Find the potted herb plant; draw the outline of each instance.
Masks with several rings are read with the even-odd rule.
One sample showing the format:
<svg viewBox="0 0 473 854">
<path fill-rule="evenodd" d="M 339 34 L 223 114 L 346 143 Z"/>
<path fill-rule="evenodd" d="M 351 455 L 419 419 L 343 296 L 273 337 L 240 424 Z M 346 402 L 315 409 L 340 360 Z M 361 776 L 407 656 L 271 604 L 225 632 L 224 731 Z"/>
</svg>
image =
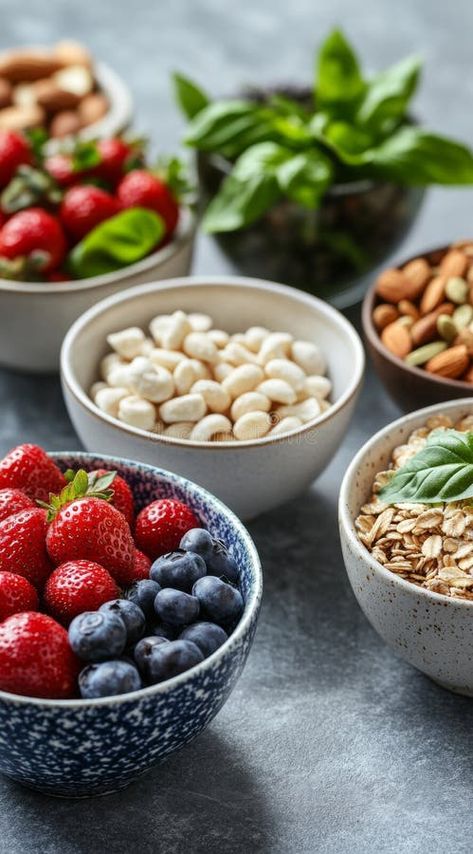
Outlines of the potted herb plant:
<svg viewBox="0 0 473 854">
<path fill-rule="evenodd" d="M 405 236 L 417 215 L 426 187 L 432 184 L 473 184 L 473 154 L 466 146 L 429 132 L 414 121 L 408 109 L 419 80 L 420 60 L 412 56 L 368 79 L 362 73 L 356 54 L 340 30 L 333 30 L 318 51 L 314 89 L 277 88 L 270 90 L 249 90 L 244 97 L 212 101 L 196 84 L 179 74 L 173 75 L 177 100 L 189 122 L 184 142 L 198 150 L 198 167 L 204 207 L 203 229 L 217 236 L 225 251 L 232 257 L 241 271 L 282 281 L 318 294 L 343 307 L 356 301 L 366 284 L 367 274 L 383 262 Z"/>
</svg>

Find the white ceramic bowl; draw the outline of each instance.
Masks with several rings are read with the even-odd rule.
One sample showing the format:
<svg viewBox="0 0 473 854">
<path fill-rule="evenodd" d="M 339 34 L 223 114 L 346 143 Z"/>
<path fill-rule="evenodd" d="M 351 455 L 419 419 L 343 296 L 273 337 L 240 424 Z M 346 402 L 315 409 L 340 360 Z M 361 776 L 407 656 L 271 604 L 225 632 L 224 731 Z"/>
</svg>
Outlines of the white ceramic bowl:
<svg viewBox="0 0 473 854">
<path fill-rule="evenodd" d="M 143 282 L 154 281 L 188 273 L 191 265 L 196 222 L 190 209 L 183 208 L 179 225 L 172 242 L 142 260 L 119 271 L 85 279 L 59 283 L 39 283 L 11 281 L 0 278 L 0 365 L 11 368 L 33 372 L 46 372 L 57 371 L 59 367 L 59 354 L 63 338 L 72 323 L 87 309 L 98 301 L 130 286 Z"/>
<path fill-rule="evenodd" d="M 340 444 L 350 421 L 363 375 L 364 353 L 358 334 L 342 315 L 322 301 L 294 289 L 264 281 L 227 276 L 183 278 L 140 286 L 105 300 L 88 311 L 74 324 L 65 339 L 61 355 L 61 370 L 64 395 L 71 419 L 86 448 L 121 455 L 164 467 L 200 483 L 228 504 L 240 517 L 249 518 L 285 502 L 307 488 L 326 466 Z M 196 443 L 158 435 L 126 425 L 100 411 L 87 395 L 91 385 L 97 378 L 99 360 L 109 349 L 105 339 L 109 333 L 131 325 L 147 328 L 152 317 L 160 313 L 169 313 L 177 309 L 210 313 L 217 327 L 233 332 L 243 331 L 252 325 L 263 325 L 273 330 L 290 332 L 298 338 L 315 340 L 326 355 L 333 387 L 334 405 L 311 424 L 307 424 L 285 436 L 238 442 Z"/>
<path fill-rule="evenodd" d="M 394 574 L 375 560 L 357 537 L 354 522 L 360 508 L 369 498 L 374 475 L 386 467 L 394 447 L 403 443 L 411 432 L 424 424 L 431 415 L 442 413 L 448 414 L 455 420 L 473 412 L 473 400 L 463 399 L 436 405 L 416 411 L 395 421 L 374 435 L 356 455 L 346 473 L 340 490 L 339 519 L 342 548 L 347 572 L 355 595 L 368 620 L 384 640 L 401 657 L 447 689 L 468 696 L 473 696 L 473 601 L 455 599 L 420 588 Z"/>
</svg>

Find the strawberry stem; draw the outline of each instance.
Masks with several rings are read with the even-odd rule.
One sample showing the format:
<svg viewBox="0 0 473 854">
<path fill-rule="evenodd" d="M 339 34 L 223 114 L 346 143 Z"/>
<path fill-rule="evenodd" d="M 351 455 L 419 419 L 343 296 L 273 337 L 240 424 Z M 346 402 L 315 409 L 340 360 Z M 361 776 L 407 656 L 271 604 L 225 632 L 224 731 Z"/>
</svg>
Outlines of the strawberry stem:
<svg viewBox="0 0 473 854">
<path fill-rule="evenodd" d="M 47 521 L 51 522 L 62 507 L 74 500 L 85 497 L 94 497 L 109 501 L 113 498 L 114 493 L 111 487 L 117 472 L 112 471 L 99 476 L 96 471 L 88 473 L 82 469 L 75 472 L 70 469 L 64 473 L 67 484 L 58 495 L 50 493 L 49 498 L 49 503 L 37 500 L 37 504 L 47 511 Z"/>
</svg>

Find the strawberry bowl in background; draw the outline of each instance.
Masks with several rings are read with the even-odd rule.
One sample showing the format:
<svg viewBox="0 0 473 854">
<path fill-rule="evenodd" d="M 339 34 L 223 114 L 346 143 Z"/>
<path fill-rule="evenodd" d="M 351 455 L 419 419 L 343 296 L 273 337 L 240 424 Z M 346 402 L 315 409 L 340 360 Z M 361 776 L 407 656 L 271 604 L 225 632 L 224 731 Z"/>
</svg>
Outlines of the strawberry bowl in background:
<svg viewBox="0 0 473 854">
<path fill-rule="evenodd" d="M 87 470 L 102 468 L 116 471 L 125 478 L 132 490 L 137 511 L 157 498 L 174 498 L 186 503 L 212 535 L 224 540 L 237 562 L 240 573 L 240 588 L 244 601 L 244 611 L 237 626 L 220 648 L 199 664 L 171 679 L 131 693 L 91 700 L 53 700 L 28 697 L 0 691 L 0 771 L 17 782 L 51 795 L 81 797 L 103 794 L 123 788 L 148 769 L 190 741 L 206 727 L 227 699 L 241 672 L 252 644 L 261 603 L 262 573 L 257 551 L 246 529 L 228 508 L 202 488 L 174 474 L 153 467 L 115 458 L 76 453 L 52 455 L 62 470 L 83 468 Z"/>
</svg>

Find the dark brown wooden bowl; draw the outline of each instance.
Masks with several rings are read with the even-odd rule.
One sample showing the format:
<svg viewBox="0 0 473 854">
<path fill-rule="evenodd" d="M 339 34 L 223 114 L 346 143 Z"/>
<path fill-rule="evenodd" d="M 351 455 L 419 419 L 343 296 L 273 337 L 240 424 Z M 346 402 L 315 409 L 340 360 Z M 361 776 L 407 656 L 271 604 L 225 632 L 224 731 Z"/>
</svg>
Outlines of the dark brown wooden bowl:
<svg viewBox="0 0 473 854">
<path fill-rule="evenodd" d="M 424 406 L 464 397 L 473 397 L 473 384 L 459 380 L 449 379 L 430 374 L 421 368 L 408 366 L 404 361 L 390 353 L 383 344 L 372 320 L 373 309 L 381 301 L 375 292 L 376 282 L 373 282 L 366 294 L 362 307 L 362 325 L 365 342 L 376 371 L 389 394 L 393 399 L 406 413 Z M 438 265 L 450 246 L 444 246 L 421 254 L 432 265 Z M 397 266 L 401 267 L 420 256 L 418 252 L 413 258 L 407 259 Z"/>
</svg>

